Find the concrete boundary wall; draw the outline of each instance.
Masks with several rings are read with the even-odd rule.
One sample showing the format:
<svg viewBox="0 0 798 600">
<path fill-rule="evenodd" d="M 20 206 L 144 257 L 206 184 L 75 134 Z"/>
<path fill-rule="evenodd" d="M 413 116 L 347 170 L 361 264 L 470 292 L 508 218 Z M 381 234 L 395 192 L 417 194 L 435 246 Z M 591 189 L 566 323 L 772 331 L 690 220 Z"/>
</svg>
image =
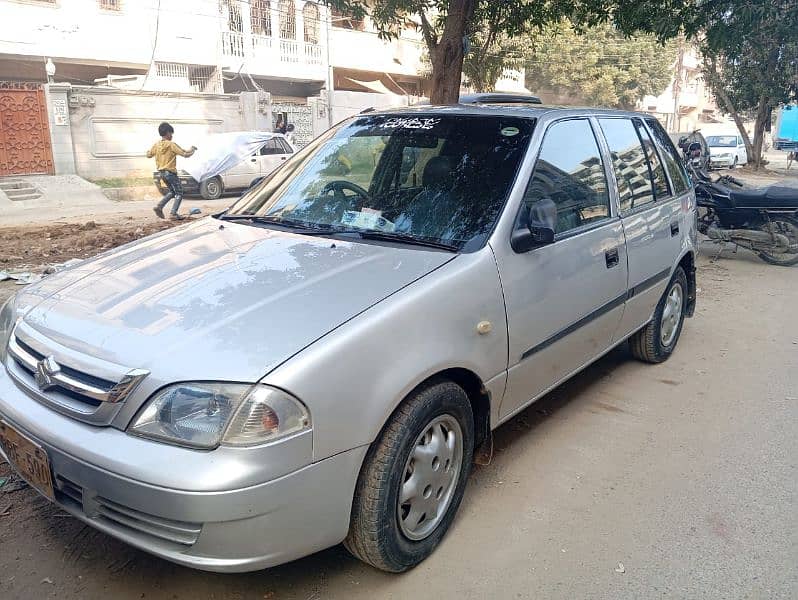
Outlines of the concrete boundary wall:
<svg viewBox="0 0 798 600">
<path fill-rule="evenodd" d="M 206 134 L 251 129 L 270 130 L 268 107 L 248 96 L 257 94 L 216 95 L 183 93 L 139 92 L 108 88 L 72 86 L 68 93 L 70 134 L 74 158 L 74 172 L 88 179 L 139 177 L 151 174 L 154 168 L 153 159 L 146 159 L 146 151 L 158 140 L 157 125 L 164 120 L 175 126 L 175 141 L 185 148 L 202 143 L 202 139 Z"/>
</svg>

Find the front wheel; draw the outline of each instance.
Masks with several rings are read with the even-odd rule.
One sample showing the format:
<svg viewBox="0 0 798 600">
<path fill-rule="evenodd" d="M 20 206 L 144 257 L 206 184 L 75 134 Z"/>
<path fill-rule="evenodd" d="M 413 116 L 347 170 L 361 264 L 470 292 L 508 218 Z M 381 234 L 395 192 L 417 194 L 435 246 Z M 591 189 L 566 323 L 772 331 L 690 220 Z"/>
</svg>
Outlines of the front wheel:
<svg viewBox="0 0 798 600">
<path fill-rule="evenodd" d="M 223 185 L 221 180 L 218 176 L 213 178 L 203 181 L 200 187 L 200 195 L 206 200 L 215 200 L 221 197 L 223 190 Z"/>
<path fill-rule="evenodd" d="M 633 355 L 639 360 L 650 363 L 661 363 L 668 359 L 675 348 L 681 333 L 685 315 L 688 286 L 686 274 L 681 267 L 677 267 L 666 289 L 657 306 L 652 320 L 642 329 L 633 335 L 630 339 L 630 348 Z"/>
<path fill-rule="evenodd" d="M 449 380 L 440 380 L 423 387 L 408 398 L 396 411 L 372 446 L 364 462 L 355 491 L 349 533 L 343 544 L 354 556 L 379 569 L 390 572 L 403 572 L 417 565 L 432 553 L 444 536 L 454 518 L 463 496 L 472 461 L 474 437 L 473 415 L 468 397 L 462 388 Z"/>
<path fill-rule="evenodd" d="M 789 251 L 782 253 L 777 253 L 762 251 L 757 254 L 764 261 L 770 264 L 781 266 L 792 266 L 798 264 L 798 221 L 787 217 L 779 217 L 775 218 L 771 217 L 770 222 L 763 225 L 762 229 L 769 233 L 774 233 L 783 235 L 788 238 L 790 245 Z"/>
</svg>

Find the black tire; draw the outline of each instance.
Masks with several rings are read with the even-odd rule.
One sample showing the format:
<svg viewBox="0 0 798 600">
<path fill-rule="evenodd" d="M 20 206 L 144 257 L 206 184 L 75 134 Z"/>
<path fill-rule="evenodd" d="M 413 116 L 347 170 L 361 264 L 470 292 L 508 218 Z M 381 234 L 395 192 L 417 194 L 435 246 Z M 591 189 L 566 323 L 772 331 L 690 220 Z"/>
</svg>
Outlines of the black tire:
<svg viewBox="0 0 798 600">
<path fill-rule="evenodd" d="M 678 342 L 684 321 L 688 295 L 688 284 L 686 275 L 682 267 L 677 267 L 669 283 L 658 304 L 652 319 L 644 328 L 633 334 L 629 341 L 631 351 L 634 357 L 641 361 L 654 364 L 663 362 L 670 357 Z M 681 309 L 679 313 L 673 336 L 667 344 L 663 341 L 662 329 L 663 315 L 669 297 L 676 286 L 681 286 Z"/>
<path fill-rule="evenodd" d="M 200 186 L 200 195 L 207 200 L 215 200 L 221 197 L 224 191 L 224 186 L 220 177 L 214 177 L 203 182 Z"/>
<path fill-rule="evenodd" d="M 776 218 L 771 217 L 771 225 L 775 226 L 778 232 L 784 234 L 789 234 L 793 242 L 798 241 L 798 220 L 788 217 L 780 216 Z M 759 252 L 758 255 L 761 259 L 769 264 L 780 266 L 793 266 L 798 264 L 798 253 L 769 254 L 765 252 Z M 767 223 L 761 228 L 766 231 L 770 231 Z"/>
<path fill-rule="evenodd" d="M 405 571 L 417 565 L 431 554 L 447 532 L 462 500 L 473 458 L 474 429 L 472 409 L 468 397 L 462 388 L 449 380 L 437 380 L 419 389 L 399 406 L 369 450 L 360 473 L 354 497 L 349 532 L 344 544 L 351 554 L 378 569 L 396 573 Z M 422 539 L 414 540 L 405 535 L 399 522 L 399 493 L 405 478 L 405 469 L 418 440 L 438 417 L 454 418 L 462 433 L 462 456 L 457 480 L 453 482 L 451 497 L 437 525 Z"/>
<path fill-rule="evenodd" d="M 739 157 L 735 156 L 735 158 L 733 164 L 728 168 L 731 170 L 735 169 L 738 165 L 738 161 Z"/>
</svg>

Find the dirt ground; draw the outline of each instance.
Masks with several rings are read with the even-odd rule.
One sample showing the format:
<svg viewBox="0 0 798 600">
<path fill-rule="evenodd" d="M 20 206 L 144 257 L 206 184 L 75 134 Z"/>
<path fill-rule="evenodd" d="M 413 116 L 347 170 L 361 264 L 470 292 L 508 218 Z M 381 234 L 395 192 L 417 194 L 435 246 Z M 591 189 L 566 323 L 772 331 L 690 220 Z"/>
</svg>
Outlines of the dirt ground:
<svg viewBox="0 0 798 600">
<path fill-rule="evenodd" d="M 107 249 L 138 239 L 178 224 L 179 222 L 160 220 L 140 221 L 130 217 L 124 217 L 120 223 L 98 223 L 92 220 L 80 223 L 60 223 L 42 226 L 34 225 L 9 228 L 0 228 L 0 270 L 10 270 L 29 269 L 38 271 L 47 265 L 61 263 L 73 258 L 87 258 Z"/>
</svg>

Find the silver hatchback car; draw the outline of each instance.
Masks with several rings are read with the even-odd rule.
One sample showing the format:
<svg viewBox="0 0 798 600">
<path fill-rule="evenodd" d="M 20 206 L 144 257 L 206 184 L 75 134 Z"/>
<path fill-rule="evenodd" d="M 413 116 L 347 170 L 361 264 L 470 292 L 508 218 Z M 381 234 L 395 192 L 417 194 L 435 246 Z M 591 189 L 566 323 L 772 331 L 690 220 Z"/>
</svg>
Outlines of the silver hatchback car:
<svg viewBox="0 0 798 600">
<path fill-rule="evenodd" d="M 5 304 L 0 315 L 0 441 L 4 457 L 41 493 L 84 522 L 146 551 L 180 564 L 213 571 L 248 571 L 276 565 L 342 542 L 358 558 L 386 571 L 401 572 L 423 561 L 443 538 L 461 502 L 475 453 L 491 447 L 491 431 L 578 371 L 628 339 L 633 356 L 654 363 L 668 359 L 695 304 L 696 211 L 693 190 L 672 143 L 656 119 L 634 113 L 537 107 L 424 107 L 355 116 L 323 135 L 222 213 L 121 247 L 32 285 Z"/>
</svg>

